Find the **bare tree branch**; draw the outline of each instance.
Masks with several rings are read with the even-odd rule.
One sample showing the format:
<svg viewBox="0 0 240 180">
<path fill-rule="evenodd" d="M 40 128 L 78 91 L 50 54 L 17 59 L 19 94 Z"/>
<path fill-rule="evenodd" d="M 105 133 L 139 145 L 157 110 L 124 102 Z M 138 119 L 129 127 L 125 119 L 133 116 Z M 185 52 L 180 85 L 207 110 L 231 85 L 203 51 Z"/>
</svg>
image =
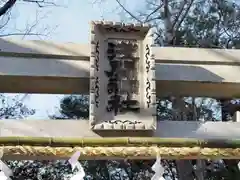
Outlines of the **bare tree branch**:
<svg viewBox="0 0 240 180">
<path fill-rule="evenodd" d="M 177 30 L 181 25 L 188 13 L 194 1 L 195 0 L 191 0 L 186 10 L 185 11 L 185 12 L 182 17 L 181 19 L 176 25 L 175 29 Z"/>
<path fill-rule="evenodd" d="M 7 1 L 1 8 L 0 6 L 0 16 L 4 15 L 7 11 L 13 7 L 16 2 L 16 0 L 11 0 Z"/>
<path fill-rule="evenodd" d="M 0 16 L 4 15 L 4 14 L 16 4 L 17 0 L 9 0 L 1 7 L 0 8 Z M 27 2 L 35 3 L 40 7 L 45 7 L 46 5 L 50 5 L 57 6 L 57 4 L 53 2 L 49 2 L 44 0 L 21 0 Z"/>
<path fill-rule="evenodd" d="M 172 44 L 170 42 L 174 39 L 173 30 L 172 28 L 171 15 L 169 8 L 169 1 L 167 0 L 163 0 L 164 17 L 164 23 L 165 29 L 165 33 L 166 31 L 165 36 L 167 39 L 168 44 Z"/>
<path fill-rule="evenodd" d="M 163 4 L 162 4 L 160 5 L 156 8 L 149 14 L 146 16 L 148 17 L 146 17 L 144 22 L 148 22 L 154 20 L 155 19 L 159 19 L 160 17 L 159 15 L 158 17 L 149 19 L 151 15 L 152 15 L 162 8 Z"/>
<path fill-rule="evenodd" d="M 185 1 L 182 1 L 180 9 L 174 21 L 172 27 L 173 25 L 173 29 L 174 27 L 178 21 L 182 13 L 187 2 L 187 0 L 183 0 Z"/>
<path fill-rule="evenodd" d="M 11 16 L 8 16 L 6 22 L 1 25 L 0 24 L 0 29 L 1 29 L 6 26 L 9 22 L 11 18 L 9 17 Z"/>
<path fill-rule="evenodd" d="M 57 4 L 53 2 L 49 2 L 44 0 L 21 0 L 25 2 L 36 3 L 40 8 L 48 6 L 57 6 Z"/>
<path fill-rule="evenodd" d="M 52 27 L 50 31 L 46 29 L 50 28 L 48 27 L 44 28 L 46 27 L 41 28 L 40 33 L 39 30 L 36 32 L 36 27 L 37 29 L 38 25 L 42 19 L 47 18 L 47 14 L 43 16 L 39 17 L 38 12 L 36 12 L 36 20 L 32 22 L 32 20 L 28 23 L 27 21 L 26 26 L 24 29 L 18 29 L 13 27 L 13 30 L 11 27 L 11 31 L 9 34 L 8 28 L 6 28 L 9 22 L 12 21 L 11 10 L 10 10 L 14 5 L 16 6 L 18 1 L 16 0 L 5 0 L 2 6 L 1 8 L 0 6 L 0 11 L 1 23 L 0 28 L 1 32 L 0 33 L 0 37 L 16 36 L 20 36 L 23 38 L 24 38 L 29 35 L 30 36 L 36 36 L 40 38 L 42 37 L 46 37 L 50 32 L 53 28 Z M 53 0 L 20 0 L 26 3 L 36 3 L 40 8 L 45 7 L 49 5 L 57 6 L 57 4 L 55 4 Z"/>
<path fill-rule="evenodd" d="M 120 7 L 134 19 L 141 23 L 143 22 L 139 19 L 129 11 L 124 7 L 124 4 L 123 6 L 119 0 L 116 0 L 116 1 Z"/>
<path fill-rule="evenodd" d="M 2 37 L 17 36 L 27 36 L 25 35 L 30 36 L 48 36 L 40 33 L 26 33 L 28 34 L 24 33 L 8 33 L 6 34 L 0 34 L 1 39 Z"/>
</svg>

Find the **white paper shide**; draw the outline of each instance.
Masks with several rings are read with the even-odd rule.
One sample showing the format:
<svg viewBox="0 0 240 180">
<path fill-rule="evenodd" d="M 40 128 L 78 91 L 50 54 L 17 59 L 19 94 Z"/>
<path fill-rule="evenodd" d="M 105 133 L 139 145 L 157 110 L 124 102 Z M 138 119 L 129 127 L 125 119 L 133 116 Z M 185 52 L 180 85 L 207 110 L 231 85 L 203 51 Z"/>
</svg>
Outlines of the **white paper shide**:
<svg viewBox="0 0 240 180">
<path fill-rule="evenodd" d="M 78 170 L 78 172 L 69 179 L 72 180 L 84 180 L 85 174 L 84 170 L 82 166 L 79 162 L 78 160 L 80 156 L 81 153 L 78 150 L 77 153 L 76 151 L 68 161 L 71 165 L 72 170 L 73 172 L 76 167 Z"/>
<path fill-rule="evenodd" d="M 162 165 L 161 164 L 161 160 L 160 156 L 157 156 L 156 160 L 157 161 L 153 164 L 152 169 L 155 173 L 151 179 L 152 180 L 165 180 L 163 176 L 164 172 L 164 169 Z"/>
</svg>

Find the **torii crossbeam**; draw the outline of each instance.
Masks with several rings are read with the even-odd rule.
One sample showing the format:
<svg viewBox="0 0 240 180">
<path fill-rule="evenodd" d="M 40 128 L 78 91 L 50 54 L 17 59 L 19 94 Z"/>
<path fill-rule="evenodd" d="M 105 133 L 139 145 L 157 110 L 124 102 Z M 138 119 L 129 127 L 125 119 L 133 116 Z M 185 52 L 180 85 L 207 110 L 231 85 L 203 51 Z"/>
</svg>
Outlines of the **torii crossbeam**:
<svg viewBox="0 0 240 180">
<path fill-rule="evenodd" d="M 90 120 L 42 121 L 32 121 L 26 120 L 18 121 L 4 120 L 0 122 L 1 131 L 0 142 L 5 153 L 4 159 L 67 159 L 75 150 L 81 150 L 83 159 L 104 159 L 115 158 L 150 159 L 161 153 L 162 158 L 179 159 L 212 158 L 240 159 L 239 143 L 237 139 L 240 139 L 240 122 L 174 122 L 164 121 L 156 122 L 156 96 L 166 96 L 170 95 L 185 96 L 238 97 L 240 88 L 240 78 L 239 74 L 240 50 L 221 50 L 189 48 L 167 48 L 153 47 L 153 37 L 150 26 L 141 24 L 129 24 L 110 22 L 91 22 L 91 45 L 86 46 L 69 43 L 59 44 L 42 41 L 31 41 L 23 42 L 11 40 L 0 39 L 1 50 L 0 55 L 0 91 L 5 92 L 86 94 L 90 94 Z"/>
</svg>

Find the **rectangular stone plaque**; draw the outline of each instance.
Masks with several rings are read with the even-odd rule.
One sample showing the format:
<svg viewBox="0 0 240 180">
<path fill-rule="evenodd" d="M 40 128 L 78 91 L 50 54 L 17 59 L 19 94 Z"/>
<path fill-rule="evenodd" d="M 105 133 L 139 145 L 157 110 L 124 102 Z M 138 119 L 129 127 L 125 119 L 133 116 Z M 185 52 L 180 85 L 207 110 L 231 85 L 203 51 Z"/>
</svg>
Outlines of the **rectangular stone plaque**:
<svg viewBox="0 0 240 180">
<path fill-rule="evenodd" d="M 153 44 L 153 35 L 150 26 L 141 24 L 128 24 L 109 22 L 96 21 L 91 23 L 91 46 L 90 69 L 90 125 L 93 130 L 154 130 L 156 127 L 156 102 L 155 69 L 155 62 L 152 50 Z"/>
</svg>

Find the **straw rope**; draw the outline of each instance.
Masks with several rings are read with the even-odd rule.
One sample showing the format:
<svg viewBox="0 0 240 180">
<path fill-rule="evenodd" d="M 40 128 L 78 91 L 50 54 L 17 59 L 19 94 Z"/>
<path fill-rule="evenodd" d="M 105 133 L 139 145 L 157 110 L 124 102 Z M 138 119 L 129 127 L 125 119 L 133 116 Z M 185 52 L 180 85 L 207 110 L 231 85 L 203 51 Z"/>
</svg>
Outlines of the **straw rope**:
<svg viewBox="0 0 240 180">
<path fill-rule="evenodd" d="M 182 159 L 209 158 L 216 159 L 214 158 L 231 159 L 240 159 L 240 148 L 211 148 L 189 147 L 175 148 L 169 147 L 152 147 L 154 146 L 146 147 L 72 147 L 54 147 L 44 146 L 46 147 L 40 146 L 4 146 L 0 148 L 4 151 L 4 155 L 12 156 L 16 155 L 31 156 L 31 157 L 36 156 L 40 157 L 42 156 L 46 157 L 47 156 L 56 156 L 60 158 L 63 157 L 69 157 L 76 151 L 81 151 L 81 158 L 84 159 L 95 158 L 100 157 L 108 159 L 109 157 L 116 158 L 124 158 L 135 159 L 148 158 L 150 159 L 154 157 L 158 154 L 163 158 L 172 159 Z"/>
</svg>

